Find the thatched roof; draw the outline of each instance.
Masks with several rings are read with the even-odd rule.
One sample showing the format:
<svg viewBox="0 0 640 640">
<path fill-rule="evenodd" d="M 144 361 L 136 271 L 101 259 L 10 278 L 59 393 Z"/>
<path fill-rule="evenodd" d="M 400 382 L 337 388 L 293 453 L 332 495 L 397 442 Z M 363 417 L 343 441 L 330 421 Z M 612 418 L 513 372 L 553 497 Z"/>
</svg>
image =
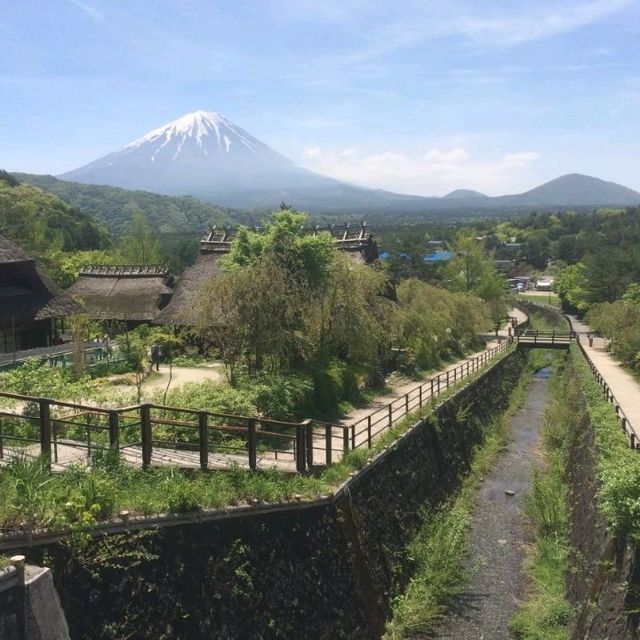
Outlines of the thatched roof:
<svg viewBox="0 0 640 640">
<path fill-rule="evenodd" d="M 0 234 L 0 265 L 15 263 L 33 262 L 34 260 L 29 254 L 13 242 Z"/>
<path fill-rule="evenodd" d="M 231 227 L 219 228 L 214 226 L 201 238 L 199 255 L 195 263 L 182 274 L 170 303 L 156 316 L 154 323 L 161 324 L 189 325 L 190 311 L 196 308 L 201 298 L 203 286 L 206 282 L 216 277 L 220 271 L 219 259 L 229 252 L 235 235 L 235 229 Z M 319 226 L 306 228 L 306 232 L 313 235 L 328 231 L 335 240 L 338 248 L 348 252 L 356 261 L 369 263 L 378 258 L 378 247 L 365 222 L 357 225 L 333 225 L 323 228 Z"/>
<path fill-rule="evenodd" d="M 141 321 L 151 322 L 167 304 L 173 293 L 168 272 L 164 267 L 135 265 L 121 266 L 97 265 L 87 265 L 81 269 L 78 280 L 68 289 L 69 293 L 83 302 L 91 319 L 98 320 Z"/>
<path fill-rule="evenodd" d="M 197 307 L 198 303 L 201 298 L 203 285 L 208 281 L 216 277 L 220 271 L 219 261 L 225 252 L 213 250 L 201 244 L 200 253 L 195 263 L 183 273 L 175 289 L 174 294 L 170 302 L 154 319 L 155 324 L 189 325 L 189 312 Z"/>
<path fill-rule="evenodd" d="M 336 242 L 338 248 L 351 254 L 357 254 L 358 260 L 367 263 L 371 263 L 379 257 L 378 245 L 374 239 L 373 234 L 369 231 L 366 223 L 363 222 L 357 225 L 346 224 L 340 225 L 329 225 L 327 229 Z M 314 236 L 325 230 L 318 225 L 314 229 Z"/>
<path fill-rule="evenodd" d="M 369 230 L 366 221 L 358 224 L 331 224 L 323 227 L 318 225 L 303 228 L 303 232 L 313 236 L 323 233 L 329 233 L 334 239 L 339 249 L 350 253 L 360 253 L 365 263 L 371 263 L 378 258 L 378 246 L 372 234 Z M 214 226 L 201 238 L 200 253 L 228 253 L 236 233 L 235 229 L 229 226 L 220 228 Z M 255 226 L 254 230 L 259 232 L 259 228 Z"/>
<path fill-rule="evenodd" d="M 82 313 L 83 307 L 56 285 L 38 266 L 33 258 L 26 252 L 4 236 L 0 235 L 0 323 L 9 324 L 12 320 L 16 323 L 60 317 Z"/>
</svg>

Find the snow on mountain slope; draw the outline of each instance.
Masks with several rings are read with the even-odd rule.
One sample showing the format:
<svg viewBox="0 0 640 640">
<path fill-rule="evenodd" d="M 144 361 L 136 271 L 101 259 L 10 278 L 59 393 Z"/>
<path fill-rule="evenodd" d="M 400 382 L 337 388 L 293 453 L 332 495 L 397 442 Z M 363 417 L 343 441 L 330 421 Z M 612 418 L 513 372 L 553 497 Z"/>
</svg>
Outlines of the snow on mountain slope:
<svg viewBox="0 0 640 640">
<path fill-rule="evenodd" d="M 212 112 L 197 111 L 186 115 L 156 129 L 128 144 L 123 148 L 123 152 L 130 153 L 139 148 L 155 144 L 155 150 L 152 158 L 173 141 L 177 143 L 177 148 L 171 159 L 176 160 L 186 143 L 194 142 L 202 151 L 206 157 L 211 149 L 216 152 L 226 154 L 235 153 L 238 148 L 241 153 L 247 151 L 257 154 L 261 152 L 275 152 L 245 131 L 217 113 Z"/>
<path fill-rule="evenodd" d="M 221 115 L 213 112 L 196 111 L 153 130 L 116 151 L 89 164 L 59 176 L 63 179 L 92 184 L 103 184 L 127 188 L 140 189 L 173 195 L 213 196 L 217 193 L 252 191 L 264 189 L 275 190 L 332 184 L 337 181 L 306 171 Z"/>
</svg>

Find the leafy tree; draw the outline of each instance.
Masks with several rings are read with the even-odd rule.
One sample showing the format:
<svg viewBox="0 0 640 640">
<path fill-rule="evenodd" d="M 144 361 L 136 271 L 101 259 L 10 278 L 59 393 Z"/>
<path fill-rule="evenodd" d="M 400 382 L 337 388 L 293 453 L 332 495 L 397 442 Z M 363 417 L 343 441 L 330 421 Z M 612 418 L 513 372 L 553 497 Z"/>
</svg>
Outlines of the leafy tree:
<svg viewBox="0 0 640 640">
<path fill-rule="evenodd" d="M 217 345 L 232 381 L 237 382 L 239 369 L 246 369 L 251 376 L 264 369 L 275 372 L 303 368 L 323 367 L 335 356 L 344 361 L 374 368 L 388 352 L 393 333 L 392 304 L 382 296 L 388 288 L 386 276 L 381 272 L 353 261 L 337 249 L 329 234 L 311 235 L 302 230 L 307 215 L 286 210 L 277 212 L 272 223 L 261 234 L 244 229 L 239 232 L 230 253 L 223 261 L 224 272 L 205 286 L 196 315 L 196 332 L 207 341 Z"/>
<path fill-rule="evenodd" d="M 474 294 L 489 304 L 490 314 L 495 324 L 505 315 L 507 310 L 506 297 L 506 282 L 503 276 L 497 272 L 493 263 L 493 255 L 487 253 L 473 230 L 461 230 L 456 237 L 453 247 L 456 256 L 447 264 L 445 285 L 454 291 L 461 291 Z"/>
<path fill-rule="evenodd" d="M 133 219 L 128 233 L 121 238 L 119 251 L 124 262 L 131 264 L 151 265 L 160 263 L 160 244 L 158 239 L 152 228 L 148 224 L 143 214 L 139 210 L 133 215 Z"/>
<path fill-rule="evenodd" d="M 563 303 L 568 309 L 582 313 L 588 309 L 587 295 L 586 291 L 587 281 L 584 264 L 579 262 L 575 264 L 566 266 L 560 270 L 556 277 L 555 283 L 555 287 Z"/>
<path fill-rule="evenodd" d="M 488 306 L 475 295 L 464 293 L 453 293 L 415 279 L 408 279 L 398 285 L 398 297 L 401 307 L 403 342 L 409 350 L 409 365 L 413 362 L 418 368 L 427 370 L 438 367 L 444 359 L 453 354 L 460 355 L 468 348 L 477 346 L 478 334 L 486 330 L 489 324 L 490 315 Z"/>
<path fill-rule="evenodd" d="M 622 297 L 622 300 L 628 305 L 636 309 L 640 310 L 640 283 L 634 282 L 629 285 Z"/>
</svg>

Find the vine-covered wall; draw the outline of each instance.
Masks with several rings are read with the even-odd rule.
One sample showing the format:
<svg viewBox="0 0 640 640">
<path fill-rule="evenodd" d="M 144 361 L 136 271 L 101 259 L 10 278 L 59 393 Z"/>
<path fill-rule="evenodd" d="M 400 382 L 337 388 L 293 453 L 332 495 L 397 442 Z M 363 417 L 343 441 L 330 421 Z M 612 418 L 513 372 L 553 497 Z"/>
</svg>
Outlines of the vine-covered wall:
<svg viewBox="0 0 640 640">
<path fill-rule="evenodd" d="M 586 640 L 590 638 L 606 638 L 610 640 L 626 640 L 638 637 L 640 630 L 639 620 L 640 602 L 640 555 L 637 545 L 611 535 L 599 507 L 594 428 L 586 414 L 573 436 L 569 447 L 568 474 L 570 517 L 570 536 L 571 550 L 569 564 L 572 568 L 567 577 L 567 591 L 569 599 L 576 609 L 577 613 L 571 636 L 572 640 Z"/>
</svg>

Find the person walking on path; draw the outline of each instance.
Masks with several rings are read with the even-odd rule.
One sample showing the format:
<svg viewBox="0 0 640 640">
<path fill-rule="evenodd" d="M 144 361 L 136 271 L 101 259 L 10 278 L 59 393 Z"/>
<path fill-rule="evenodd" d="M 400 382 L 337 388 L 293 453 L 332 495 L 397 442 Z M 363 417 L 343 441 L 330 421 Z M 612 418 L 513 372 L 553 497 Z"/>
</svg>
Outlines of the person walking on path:
<svg viewBox="0 0 640 640">
<path fill-rule="evenodd" d="M 161 348 L 159 344 L 154 343 L 151 347 L 151 371 L 155 367 L 156 371 L 159 371 L 160 361 L 162 355 Z"/>
</svg>

